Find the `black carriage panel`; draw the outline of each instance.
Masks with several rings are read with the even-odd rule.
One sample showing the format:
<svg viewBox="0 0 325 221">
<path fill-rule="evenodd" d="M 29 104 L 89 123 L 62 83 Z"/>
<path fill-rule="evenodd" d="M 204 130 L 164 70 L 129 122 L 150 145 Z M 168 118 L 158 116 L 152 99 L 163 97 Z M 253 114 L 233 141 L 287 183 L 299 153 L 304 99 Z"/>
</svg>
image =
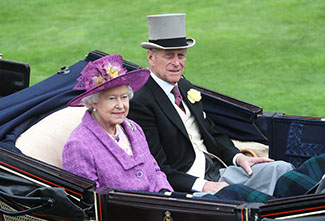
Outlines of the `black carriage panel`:
<svg viewBox="0 0 325 221">
<path fill-rule="evenodd" d="M 236 140 L 245 141 L 253 141 L 265 144 L 268 144 L 268 135 L 265 133 L 268 131 L 269 123 L 269 118 L 261 118 L 263 110 L 263 108 L 240 100 L 202 87 L 195 85 L 195 88 L 201 92 L 202 96 L 203 107 L 205 112 L 209 118 L 213 120 L 215 124 L 215 129 L 220 132 L 227 134 L 231 138 Z"/>
<path fill-rule="evenodd" d="M 22 62 L 15 61 L 3 59 L 0 58 L 0 98 L 9 95 L 26 88 L 29 87 L 30 75 L 30 68 L 29 64 Z"/>
<path fill-rule="evenodd" d="M 271 133 L 269 147 L 269 157 L 278 160 L 283 160 L 287 161 L 291 163 L 297 167 L 303 163 L 303 162 L 311 157 L 316 156 L 320 154 L 325 153 L 325 122 L 320 118 L 303 117 L 293 116 L 287 116 L 285 115 L 281 116 L 273 117 L 272 122 Z"/>
</svg>

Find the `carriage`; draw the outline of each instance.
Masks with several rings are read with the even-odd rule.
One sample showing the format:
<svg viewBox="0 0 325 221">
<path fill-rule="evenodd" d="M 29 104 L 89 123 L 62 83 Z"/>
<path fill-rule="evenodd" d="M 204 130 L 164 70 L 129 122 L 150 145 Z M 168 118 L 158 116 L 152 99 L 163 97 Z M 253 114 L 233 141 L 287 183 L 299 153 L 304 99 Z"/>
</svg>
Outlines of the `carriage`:
<svg viewBox="0 0 325 221">
<path fill-rule="evenodd" d="M 108 187 L 96 188 L 94 182 L 63 170 L 61 156 L 63 145 L 74 128 L 80 123 L 85 109 L 81 107 L 75 108 L 67 107 L 67 102 L 81 92 L 72 90 L 81 71 L 89 61 L 93 61 L 108 54 L 96 50 L 90 52 L 85 58 L 69 67 L 62 67 L 55 75 L 29 88 L 29 65 L 25 63 L 0 59 L 0 78 L 1 82 L 0 117 L 0 220 L 192 220 L 272 220 L 276 218 L 313 220 L 325 218 L 325 195 L 321 193 L 272 200 L 265 204 L 259 203 L 248 203 L 237 201 L 224 201 L 195 197 L 188 193 L 156 193 L 115 189 Z M 266 156 L 278 160 L 284 160 L 298 166 L 311 157 L 325 152 L 325 124 L 324 119 L 311 117 L 289 116 L 279 112 L 265 113 L 262 107 L 195 85 L 196 89 L 201 91 L 204 111 L 215 123 L 216 129 L 229 135 L 241 152 L 255 156 Z M 141 67 L 125 60 L 122 65 L 130 71 Z"/>
</svg>

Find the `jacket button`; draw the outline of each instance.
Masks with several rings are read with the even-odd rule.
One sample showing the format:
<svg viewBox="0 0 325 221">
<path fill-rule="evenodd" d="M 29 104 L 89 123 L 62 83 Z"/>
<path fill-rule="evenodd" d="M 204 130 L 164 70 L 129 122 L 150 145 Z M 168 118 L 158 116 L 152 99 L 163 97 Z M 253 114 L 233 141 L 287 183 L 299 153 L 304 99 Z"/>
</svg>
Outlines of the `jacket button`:
<svg viewBox="0 0 325 221">
<path fill-rule="evenodd" d="M 138 178 L 141 178 L 143 176 L 143 172 L 140 170 L 139 170 L 136 175 L 137 175 Z"/>
</svg>

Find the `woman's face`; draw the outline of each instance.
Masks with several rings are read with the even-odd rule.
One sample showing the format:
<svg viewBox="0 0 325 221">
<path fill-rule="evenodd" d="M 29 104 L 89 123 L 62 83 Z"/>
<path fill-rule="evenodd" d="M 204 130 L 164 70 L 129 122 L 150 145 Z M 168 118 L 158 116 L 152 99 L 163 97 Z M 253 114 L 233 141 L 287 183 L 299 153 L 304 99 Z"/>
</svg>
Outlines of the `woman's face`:
<svg viewBox="0 0 325 221">
<path fill-rule="evenodd" d="M 98 103 L 93 104 L 93 108 L 97 109 L 93 114 L 98 122 L 110 133 L 112 133 L 111 129 L 113 129 L 113 133 L 115 130 L 115 126 L 122 123 L 128 114 L 129 109 L 129 105 L 128 88 L 125 84 L 117 87 L 106 90 L 100 93 L 99 99 Z"/>
</svg>

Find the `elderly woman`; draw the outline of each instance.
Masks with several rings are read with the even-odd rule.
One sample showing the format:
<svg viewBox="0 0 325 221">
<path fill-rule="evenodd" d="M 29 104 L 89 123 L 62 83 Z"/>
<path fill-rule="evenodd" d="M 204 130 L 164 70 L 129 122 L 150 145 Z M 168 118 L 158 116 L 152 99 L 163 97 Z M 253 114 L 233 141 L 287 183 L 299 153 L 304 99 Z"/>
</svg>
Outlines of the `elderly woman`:
<svg viewBox="0 0 325 221">
<path fill-rule="evenodd" d="M 166 190 L 174 191 L 167 180 L 166 176 L 160 169 L 157 163 L 151 154 L 144 134 L 140 126 L 133 121 L 126 118 L 129 110 L 129 102 L 133 95 L 133 91 L 140 89 L 145 83 L 150 75 L 149 70 L 142 69 L 129 72 L 123 67 L 123 58 L 119 55 L 108 55 L 93 62 L 89 62 L 85 68 L 81 72 L 82 76 L 77 79 L 79 82 L 74 89 L 84 89 L 87 91 L 72 100 L 67 104 L 70 106 L 86 106 L 88 109 L 85 113 L 80 124 L 71 134 L 64 147 L 63 154 L 63 168 L 71 172 L 87 178 L 96 182 L 97 187 L 102 186 L 108 186 L 114 188 L 133 190 L 139 190 L 155 192 Z"/>
</svg>

